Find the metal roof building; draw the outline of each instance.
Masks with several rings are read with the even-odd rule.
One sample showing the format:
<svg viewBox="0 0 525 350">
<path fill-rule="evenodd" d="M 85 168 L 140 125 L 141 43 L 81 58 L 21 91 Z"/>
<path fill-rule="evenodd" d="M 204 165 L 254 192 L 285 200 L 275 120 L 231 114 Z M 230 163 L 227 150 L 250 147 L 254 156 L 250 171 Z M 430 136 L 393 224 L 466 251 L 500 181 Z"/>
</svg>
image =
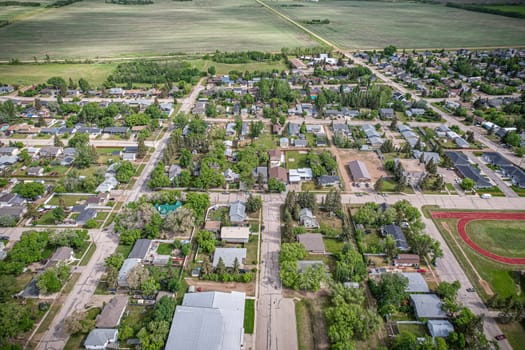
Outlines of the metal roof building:
<svg viewBox="0 0 525 350">
<path fill-rule="evenodd" d="M 185 294 L 182 305 L 177 306 L 171 326 L 165 348 L 171 350 L 240 350 L 243 344 L 244 328 L 243 329 L 244 315 L 245 293 L 235 292 L 228 293 L 216 292 L 189 293 Z"/>
<path fill-rule="evenodd" d="M 415 314 L 417 319 L 447 319 L 447 314 L 442 309 L 442 303 L 439 297 L 435 294 L 410 294 L 410 299 L 413 306 Z"/>
<path fill-rule="evenodd" d="M 405 273 L 401 273 L 402 275 L 408 279 L 408 285 L 405 291 L 411 293 L 429 293 L 430 291 L 428 286 L 426 282 L 420 273 L 414 272 L 407 272 Z"/>
<path fill-rule="evenodd" d="M 449 321 L 445 320 L 428 320 L 427 322 L 427 326 L 432 337 L 443 337 L 443 338 L 447 337 L 450 333 L 454 331 L 454 327 L 453 326 Z"/>
<path fill-rule="evenodd" d="M 365 164 L 359 160 L 354 160 L 349 163 L 348 166 L 349 169 L 353 179 L 355 181 L 361 182 L 366 181 L 371 181 L 371 177 L 367 169 Z"/>
<path fill-rule="evenodd" d="M 214 253 L 213 260 L 213 267 L 216 267 L 221 257 L 226 267 L 233 267 L 235 259 L 237 258 L 240 267 L 242 268 L 243 262 L 246 258 L 247 250 L 246 248 L 216 248 Z"/>
<path fill-rule="evenodd" d="M 138 239 L 135 243 L 132 250 L 131 251 L 128 256 L 128 258 L 133 259 L 144 259 L 146 256 L 150 248 L 152 241 L 148 239 Z"/>
<path fill-rule="evenodd" d="M 128 303 L 128 296 L 120 295 L 112 298 L 104 307 L 101 313 L 96 318 L 95 328 L 116 328 L 119 326 L 120 322 Z"/>
</svg>

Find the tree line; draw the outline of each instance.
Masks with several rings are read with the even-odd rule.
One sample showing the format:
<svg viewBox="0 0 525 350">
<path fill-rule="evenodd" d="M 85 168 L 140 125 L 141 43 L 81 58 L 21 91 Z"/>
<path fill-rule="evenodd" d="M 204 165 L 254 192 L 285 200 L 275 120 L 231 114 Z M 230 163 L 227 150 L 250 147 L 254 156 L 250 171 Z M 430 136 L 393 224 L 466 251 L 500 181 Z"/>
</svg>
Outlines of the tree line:
<svg viewBox="0 0 525 350">
<path fill-rule="evenodd" d="M 212 56 L 206 55 L 203 59 L 210 59 L 215 62 L 219 63 L 236 64 L 255 62 L 274 62 L 279 61 L 283 59 L 283 54 L 278 54 L 256 51 L 234 52 L 224 52 L 216 51 Z"/>
</svg>

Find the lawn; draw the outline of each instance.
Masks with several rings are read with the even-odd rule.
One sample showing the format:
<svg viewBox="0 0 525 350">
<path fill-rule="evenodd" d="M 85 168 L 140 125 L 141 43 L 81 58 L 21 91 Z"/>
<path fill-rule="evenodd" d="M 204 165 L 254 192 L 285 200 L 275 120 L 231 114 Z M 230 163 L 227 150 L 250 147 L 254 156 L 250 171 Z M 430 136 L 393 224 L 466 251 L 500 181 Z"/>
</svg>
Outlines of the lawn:
<svg viewBox="0 0 525 350">
<path fill-rule="evenodd" d="M 486 250 L 501 256 L 510 257 L 523 257 L 525 254 L 525 222 L 521 221 L 491 220 L 476 220 L 468 223 L 466 227 L 468 235 L 477 245 Z"/>
<path fill-rule="evenodd" d="M 287 151 L 286 154 L 286 165 L 288 169 L 293 169 L 307 167 L 307 155 L 306 153 L 302 153 L 298 151 Z"/>
<path fill-rule="evenodd" d="M 63 201 L 65 206 L 74 206 L 78 204 L 82 201 L 85 201 L 90 196 L 82 195 L 56 195 L 56 194 L 48 201 L 47 205 L 60 205 L 60 200 L 62 199 Z"/>
<path fill-rule="evenodd" d="M 82 258 L 82 259 L 79 264 L 79 265 L 83 266 L 87 265 L 96 250 L 96 245 L 93 243 L 91 243 L 88 249 L 88 250 Z"/>
<path fill-rule="evenodd" d="M 157 249 L 157 253 L 161 255 L 171 255 L 173 248 L 172 244 L 166 243 L 160 243 Z"/>
<path fill-rule="evenodd" d="M 525 6 L 523 5 L 487 5 L 485 6 L 481 6 L 483 7 L 491 9 L 495 9 L 503 12 L 521 14 L 519 15 L 525 16 Z"/>
<path fill-rule="evenodd" d="M 419 324 L 398 324 L 398 328 L 400 332 L 403 331 L 408 331 L 414 334 L 418 337 L 423 337 L 427 335 L 428 335 L 427 328 L 425 325 Z"/>
<path fill-rule="evenodd" d="M 297 333 L 298 345 L 299 350 L 329 349 L 328 339 L 327 337 L 328 331 L 324 314 L 325 310 L 328 305 L 328 297 L 317 294 L 313 299 L 303 299 L 295 303 L 295 309 Z"/>
<path fill-rule="evenodd" d="M 513 349 L 518 349 L 522 348 L 523 344 L 523 340 L 525 335 L 525 328 L 522 323 L 517 322 L 513 322 L 509 324 L 499 324 L 499 326 L 502 331 L 506 336 L 509 342 Z"/>
<path fill-rule="evenodd" d="M 482 47 L 513 45 L 525 45 L 525 20 L 481 13 L 446 7 L 442 5 L 407 2 L 383 2 L 326 0 L 321 2 L 305 2 L 299 7 L 283 7 L 283 5 L 298 4 L 291 2 L 267 3 L 297 21 L 312 19 L 328 19 L 331 23 L 324 25 L 305 25 L 308 29 L 342 47 L 349 49 L 362 49 L 383 48 L 391 44 L 401 48 L 437 48 Z M 429 32 L 428 28 L 440 28 Z"/>
<path fill-rule="evenodd" d="M 311 329 L 311 319 L 308 305 L 309 301 L 307 300 L 300 300 L 295 303 L 295 311 L 297 331 L 298 345 L 299 350 L 315 350 L 315 343 L 313 337 L 313 333 Z"/>
<path fill-rule="evenodd" d="M 55 219 L 53 215 L 52 210 L 50 210 L 46 212 L 35 222 L 39 225 L 55 225 Z"/>
<path fill-rule="evenodd" d="M 472 266 L 474 266 L 477 272 L 483 280 L 487 281 L 493 292 L 502 297 L 507 297 L 518 293 L 519 289 L 516 282 L 520 280 L 518 271 L 513 271 L 513 267 L 496 262 L 482 256 L 473 250 L 465 243 L 461 240 L 456 228 L 457 219 L 433 219 L 446 242 L 451 249 L 471 282 L 476 288 L 479 294 L 483 300 L 487 300 L 490 296 L 485 292 L 480 283 Z M 459 244 L 472 264 L 471 266 L 460 251 L 456 242 Z M 444 229 L 443 224 L 447 225 L 453 234 L 456 241 L 453 240 L 448 230 Z M 514 268 L 519 270 L 521 266 L 516 266 Z"/>
<path fill-rule="evenodd" d="M 250 235 L 248 244 L 245 244 L 245 248 L 247 249 L 246 264 L 250 265 L 255 264 L 253 265 L 257 264 L 257 260 L 258 240 L 258 235 Z"/>
<path fill-rule="evenodd" d="M 339 253 L 342 251 L 345 244 L 344 242 L 336 239 L 323 237 L 323 239 L 326 251 L 331 253 L 334 254 Z"/>
<path fill-rule="evenodd" d="M 116 251 L 117 255 L 119 253 L 123 255 L 125 259 L 127 257 L 131 251 L 132 247 L 133 246 L 129 245 L 119 244 Z"/>
<path fill-rule="evenodd" d="M 64 350 L 72 350 L 81 349 L 82 347 L 82 343 L 87 333 L 78 333 L 74 335 L 71 335 L 66 344 L 64 348 Z M 97 307 L 88 310 L 86 313 L 85 319 L 88 320 L 95 320 L 96 316 L 101 313 L 101 309 Z"/>
<path fill-rule="evenodd" d="M 50 10 L 0 29 L 0 41 L 2 45 L 0 52 L 0 58 L 7 59 L 14 58 L 32 60 L 35 55 L 41 61 L 47 53 L 52 59 L 65 58 L 84 58 L 138 56 L 180 53 L 213 52 L 217 50 L 240 51 L 245 50 L 278 51 L 283 47 L 314 46 L 318 44 L 304 34 L 297 28 L 271 13 L 252 0 L 204 0 L 184 1 L 156 0 L 153 4 L 145 6 L 126 6 L 107 3 L 103 0 L 86 0 L 67 6 Z"/>
<path fill-rule="evenodd" d="M 244 323 L 244 329 L 245 333 L 249 334 L 253 334 L 254 330 L 255 314 L 255 300 L 253 299 L 246 299 L 245 302 Z"/>
</svg>

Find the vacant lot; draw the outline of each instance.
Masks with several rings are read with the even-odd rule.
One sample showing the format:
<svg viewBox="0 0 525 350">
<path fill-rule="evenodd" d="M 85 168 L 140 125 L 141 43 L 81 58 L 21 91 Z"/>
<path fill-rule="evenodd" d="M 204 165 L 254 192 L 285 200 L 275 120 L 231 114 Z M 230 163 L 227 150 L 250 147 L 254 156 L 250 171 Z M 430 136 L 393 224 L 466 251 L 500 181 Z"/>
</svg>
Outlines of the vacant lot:
<svg viewBox="0 0 525 350">
<path fill-rule="evenodd" d="M 502 256 L 515 257 L 521 257 L 525 256 L 525 223 L 522 221 L 488 220 L 476 220 L 468 223 L 466 227 L 469 237 L 479 246 L 489 251 Z"/>
<path fill-rule="evenodd" d="M 353 49 L 361 49 L 382 48 L 390 44 L 403 48 L 442 48 L 465 47 L 483 47 L 525 44 L 525 20 L 468 11 L 436 5 L 407 2 L 398 3 L 358 1 L 338 1 L 329 0 L 316 3 L 310 2 L 301 3 L 302 7 L 281 7 L 289 3 L 267 3 L 298 21 L 314 19 L 327 19 L 331 22 L 326 25 L 305 25 L 310 29 L 325 38 L 344 48 Z"/>
<path fill-rule="evenodd" d="M 126 6 L 106 3 L 102 0 L 85 0 L 65 7 L 49 10 L 0 29 L 0 58 L 5 59 L 15 58 L 24 59 L 43 58 L 47 53 L 52 59 L 61 58 L 105 57 L 165 54 L 179 52 L 213 52 L 217 49 L 232 51 L 248 50 L 277 51 L 284 47 L 293 47 L 315 45 L 313 41 L 293 26 L 269 12 L 253 1 L 249 0 L 203 0 L 187 1 L 155 0 L 155 4 L 143 6 Z"/>
</svg>

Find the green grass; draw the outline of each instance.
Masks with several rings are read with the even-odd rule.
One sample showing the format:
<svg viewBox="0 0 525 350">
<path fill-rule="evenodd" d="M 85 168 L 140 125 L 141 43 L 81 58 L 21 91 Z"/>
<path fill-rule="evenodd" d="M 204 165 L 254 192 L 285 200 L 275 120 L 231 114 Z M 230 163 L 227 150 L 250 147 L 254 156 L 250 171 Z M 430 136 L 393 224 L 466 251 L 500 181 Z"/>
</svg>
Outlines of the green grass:
<svg viewBox="0 0 525 350">
<path fill-rule="evenodd" d="M 438 5 L 408 2 L 382 2 L 325 0 L 317 3 L 311 2 L 302 3 L 303 7 L 279 7 L 285 4 L 293 4 L 293 2 L 266 2 L 270 5 L 297 21 L 314 18 L 329 19 L 330 25 L 304 25 L 309 29 L 339 46 L 350 49 L 360 49 L 383 48 L 391 44 L 401 48 L 481 47 L 525 44 L 525 20 L 512 18 L 503 19 L 499 16 L 462 10 Z M 430 32 L 428 28 L 438 28 Z"/>
<path fill-rule="evenodd" d="M 302 154 L 298 151 L 287 151 L 286 154 L 286 167 L 289 169 L 293 169 L 305 167 L 307 166 L 306 158 L 307 160 L 307 154 Z"/>
<path fill-rule="evenodd" d="M 496 186 L 492 186 L 494 187 L 486 189 L 481 189 L 477 190 L 477 193 L 480 194 L 480 195 L 485 193 L 490 194 L 493 196 L 501 197 L 505 196 L 501 190 Z"/>
<path fill-rule="evenodd" d="M 523 324 L 518 322 L 513 322 L 509 324 L 499 324 L 499 326 L 502 331 L 506 336 L 509 342 L 513 349 L 521 349 L 523 346 L 523 339 L 525 339 L 525 328 Z"/>
<path fill-rule="evenodd" d="M 516 194 L 521 197 L 525 197 L 525 189 L 521 188 L 517 187 L 519 186 L 512 185 L 511 188 Z"/>
<path fill-rule="evenodd" d="M 134 331 L 133 338 L 138 333 L 140 329 L 144 326 L 147 319 L 150 314 L 152 309 L 144 306 L 133 306 L 127 308 L 125 315 L 122 320 L 121 323 L 122 326 L 130 326 Z"/>
<path fill-rule="evenodd" d="M 254 330 L 255 312 L 255 300 L 251 299 L 246 299 L 245 302 L 244 323 L 244 329 L 245 333 L 249 334 L 253 334 Z"/>
<path fill-rule="evenodd" d="M 34 55 L 41 61 L 47 53 L 53 59 L 61 58 L 108 57 L 137 56 L 179 53 L 213 52 L 217 49 L 224 51 L 258 50 L 263 51 L 278 51 L 283 47 L 313 46 L 317 44 L 297 28 L 277 17 L 252 0 L 198 0 L 182 2 L 167 0 L 156 0 L 154 4 L 143 6 L 125 6 L 105 3 L 104 0 L 86 0 L 64 7 L 50 10 L 38 15 L 0 29 L 0 41 L 2 45 L 0 57 L 4 59 L 16 58 L 32 60 Z"/>
<path fill-rule="evenodd" d="M 400 332 L 403 331 L 408 331 L 414 334 L 418 337 L 423 337 L 427 335 L 428 335 L 427 328 L 425 325 L 419 324 L 398 324 L 398 328 Z"/>
<path fill-rule="evenodd" d="M 243 64 L 231 64 L 219 63 L 208 60 L 201 59 L 197 59 L 188 61 L 201 70 L 206 71 L 211 66 L 215 66 L 216 70 L 216 74 L 227 74 L 231 71 L 234 70 L 243 72 L 248 71 L 271 71 L 275 69 L 280 71 L 287 68 L 283 62 L 254 62 Z"/>
<path fill-rule="evenodd" d="M 482 256 L 476 252 L 461 240 L 456 228 L 457 219 L 443 219 L 433 220 L 440 231 L 443 237 L 451 249 L 471 282 L 476 288 L 482 299 L 488 300 L 489 296 L 485 292 L 480 283 L 473 269 L 460 251 L 457 244 L 453 240 L 451 235 L 443 227 L 442 223 L 446 223 L 451 230 L 457 242 L 461 247 L 481 278 L 488 282 L 493 292 L 504 298 L 518 293 L 518 288 L 515 282 L 519 280 L 519 273 L 513 270 L 518 270 L 524 266 L 512 266 L 498 263 Z"/>
<path fill-rule="evenodd" d="M 313 337 L 313 333 L 311 329 L 311 323 L 309 307 L 309 300 L 301 300 L 296 302 L 295 303 L 295 311 L 297 332 L 298 346 L 299 350 L 315 350 L 315 343 Z"/>
<path fill-rule="evenodd" d="M 106 155 L 110 154 L 115 151 L 122 151 L 123 149 L 123 147 L 98 147 L 96 150 L 98 155 Z"/>
<path fill-rule="evenodd" d="M 508 13 L 514 13 L 518 14 L 525 15 L 525 6 L 523 5 L 487 5 L 482 7 L 499 10 Z"/>
<path fill-rule="evenodd" d="M 247 249 L 246 264 L 257 264 L 257 260 L 258 240 L 258 236 L 256 235 L 250 235 L 249 240 L 247 244 L 245 244 L 245 248 Z"/>
<path fill-rule="evenodd" d="M 65 295 L 70 293 L 76 284 L 81 274 L 82 273 L 72 273 L 69 279 L 64 287 L 61 293 Z"/>
<path fill-rule="evenodd" d="M 78 204 L 82 201 L 85 201 L 90 196 L 82 195 L 56 195 L 56 194 L 48 201 L 47 205 L 60 205 L 60 199 L 62 199 L 64 203 L 65 206 L 74 206 Z"/>
<path fill-rule="evenodd" d="M 51 210 L 50 210 L 46 212 L 35 222 L 39 225 L 55 225 L 55 220 L 53 214 Z"/>
<path fill-rule="evenodd" d="M 342 251 L 345 243 L 342 241 L 336 239 L 330 238 L 326 238 L 324 237 L 323 239 L 325 246 L 326 251 L 331 253 L 334 254 L 338 253 Z"/>
<path fill-rule="evenodd" d="M 173 249 L 172 245 L 167 243 L 160 243 L 157 249 L 157 253 L 161 255 L 171 255 L 171 253 Z"/>
<path fill-rule="evenodd" d="M 472 241 L 484 249 L 501 256 L 510 257 L 523 257 L 525 253 L 525 222 L 521 221 L 491 220 L 476 220 L 468 223 L 466 227 L 467 232 Z"/>
<path fill-rule="evenodd" d="M 54 303 L 51 307 L 45 319 L 42 320 L 35 334 L 35 335 L 43 333 L 47 331 L 52 321 L 58 312 L 59 312 L 61 306 L 62 305 Z"/>
<path fill-rule="evenodd" d="M 91 243 L 90 246 L 82 259 L 79 264 L 79 265 L 83 266 L 87 265 L 93 255 L 96 250 L 96 245 L 93 243 Z"/>
<path fill-rule="evenodd" d="M 82 343 L 87 333 L 78 333 L 74 335 L 71 335 L 66 344 L 64 348 L 64 350 L 74 350 L 81 349 L 82 347 Z M 94 320 L 99 313 L 100 315 L 101 309 L 97 307 L 89 309 L 86 313 L 85 318 L 87 320 Z"/>
<path fill-rule="evenodd" d="M 126 258 L 129 254 L 131 252 L 132 246 L 128 245 L 119 244 L 116 250 L 116 253 L 120 253 L 121 254 Z"/>
</svg>

